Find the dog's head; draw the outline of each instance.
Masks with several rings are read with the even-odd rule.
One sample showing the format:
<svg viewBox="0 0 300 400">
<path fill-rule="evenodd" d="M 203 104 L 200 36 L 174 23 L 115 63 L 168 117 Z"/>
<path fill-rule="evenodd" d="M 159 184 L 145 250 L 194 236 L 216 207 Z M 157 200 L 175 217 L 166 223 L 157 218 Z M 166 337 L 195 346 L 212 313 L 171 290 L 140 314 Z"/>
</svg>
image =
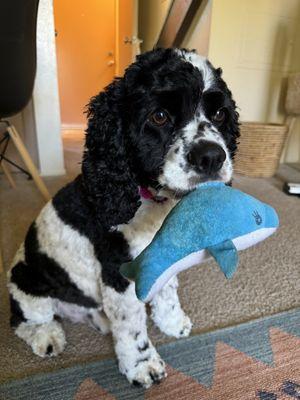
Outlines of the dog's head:
<svg viewBox="0 0 300 400">
<path fill-rule="evenodd" d="M 138 206 L 138 186 L 162 187 L 180 195 L 194 189 L 198 183 L 210 180 L 230 181 L 232 173 L 232 161 L 236 148 L 236 140 L 239 134 L 238 115 L 230 92 L 222 78 L 220 69 L 215 69 L 207 60 L 193 52 L 173 49 L 157 49 L 138 56 L 137 61 L 127 69 L 123 78 L 115 80 L 106 90 L 91 100 L 88 112 L 89 120 L 86 141 L 86 148 L 83 163 L 83 178 L 90 195 L 101 202 L 104 209 L 116 202 L 111 211 L 116 218 L 110 219 L 112 225 L 128 221 L 134 214 Z"/>
</svg>

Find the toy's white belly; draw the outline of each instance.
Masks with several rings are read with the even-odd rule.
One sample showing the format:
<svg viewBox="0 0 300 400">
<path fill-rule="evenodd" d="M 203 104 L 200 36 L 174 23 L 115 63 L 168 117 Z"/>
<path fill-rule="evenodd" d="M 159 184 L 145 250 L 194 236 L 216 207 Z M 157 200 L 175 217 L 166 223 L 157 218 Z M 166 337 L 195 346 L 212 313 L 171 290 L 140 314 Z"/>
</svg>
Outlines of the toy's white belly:
<svg viewBox="0 0 300 400">
<path fill-rule="evenodd" d="M 147 302 L 151 300 L 153 296 L 153 294 L 160 290 L 174 275 L 176 275 L 182 271 L 191 267 L 192 266 L 200 264 L 208 260 L 213 257 L 209 253 L 206 249 L 202 249 L 198 251 L 190 254 L 176 262 L 163 272 L 160 276 L 155 282 L 150 291 L 147 297 L 144 301 Z M 277 228 L 262 228 L 252 232 L 245 235 L 240 236 L 236 238 L 232 239 L 232 241 L 238 251 L 244 250 L 256 244 L 270 236 L 275 232 Z"/>
</svg>

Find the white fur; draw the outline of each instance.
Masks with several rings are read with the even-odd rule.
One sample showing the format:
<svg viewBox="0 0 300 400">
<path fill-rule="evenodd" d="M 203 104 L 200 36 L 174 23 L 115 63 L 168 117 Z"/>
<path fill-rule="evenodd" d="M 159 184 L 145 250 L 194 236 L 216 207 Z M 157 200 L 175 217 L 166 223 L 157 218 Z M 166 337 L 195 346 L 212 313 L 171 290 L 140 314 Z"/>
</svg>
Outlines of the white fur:
<svg viewBox="0 0 300 400">
<path fill-rule="evenodd" d="M 100 332 L 104 335 L 108 334 L 111 330 L 110 322 L 103 310 L 101 307 L 101 309 L 94 310 L 96 309 L 90 311 L 89 314 L 89 319 L 88 323 L 95 329 Z"/>
<path fill-rule="evenodd" d="M 166 216 L 178 201 L 171 199 L 169 199 L 163 203 L 158 203 L 154 201 L 142 199 L 142 204 L 129 224 L 119 225 L 118 230 L 122 232 L 126 239 L 130 247 L 130 253 L 133 258 L 135 258 L 149 245 L 158 229 L 160 228 Z"/>
<path fill-rule="evenodd" d="M 58 315 L 76 322 L 86 322 L 103 333 L 112 332 L 121 373 L 125 374 L 130 382 L 136 381 L 145 387 L 149 387 L 153 382 L 153 376 L 158 381 L 166 376 L 165 365 L 153 346 L 147 335 L 146 314 L 145 305 L 136 298 L 134 282 L 130 284 L 125 293 L 118 293 L 113 289 L 103 284 L 100 273 L 100 264 L 95 258 L 92 246 L 88 240 L 60 220 L 50 201 L 44 208 L 36 221 L 39 242 L 41 250 L 63 267 L 70 277 L 83 292 L 98 301 L 100 305 L 97 310 L 89 309 L 50 298 L 37 297 L 26 294 L 17 288 L 15 284 L 9 282 L 9 290 L 13 297 L 19 302 L 25 317 L 28 321 L 20 324 L 16 330 L 16 334 L 31 346 L 34 353 L 42 357 L 56 355 L 62 351 L 67 343 L 61 325 L 53 319 L 54 315 Z M 151 241 L 167 215 L 177 202 L 177 200 L 169 199 L 162 204 L 151 200 L 143 200 L 142 205 L 130 223 L 117 227 L 123 233 L 129 245 L 132 257 L 136 257 Z M 177 294 L 177 284 L 170 282 L 163 291 L 152 304 L 153 310 L 152 316 L 155 322 L 165 333 L 177 337 L 185 336 L 189 334 L 191 327 L 190 321 L 181 309 Z M 13 262 L 24 261 L 24 250 L 22 244 Z M 46 354 L 50 344 L 53 349 L 52 354 Z M 163 298 L 167 305 L 161 304 Z M 141 351 L 147 343 L 147 349 Z M 166 195 L 163 191 L 160 195 Z M 170 313 L 170 304 L 172 309 Z"/>
<path fill-rule="evenodd" d="M 202 113 L 200 108 L 199 111 L 199 116 L 195 116 L 195 118 L 184 128 L 186 140 L 188 140 L 191 136 L 194 143 L 201 143 L 202 140 L 218 143 L 226 153 L 226 158 L 223 165 L 221 169 L 218 173 L 221 181 L 228 182 L 232 178 L 233 168 L 231 158 L 228 149 L 222 136 L 218 131 L 217 128 L 212 125 L 209 127 L 205 127 L 201 136 L 195 139 L 195 135 L 197 131 L 198 127 L 201 122 L 210 122 L 204 115 L 203 110 Z"/>
<path fill-rule="evenodd" d="M 100 276 L 101 266 L 95 256 L 93 247 L 89 240 L 64 223 L 58 216 L 50 201 L 42 210 L 36 221 L 38 240 L 41 251 L 53 259 L 67 272 L 69 277 L 86 296 L 90 296 L 101 305 Z M 85 308 L 48 297 L 38 297 L 26 294 L 10 281 L 11 270 L 8 275 L 8 287 L 11 294 L 18 302 L 28 323 L 23 323 L 16 329 L 16 334 L 25 340 L 32 348 L 35 354 L 45 357 L 41 348 L 47 348 L 46 344 L 47 338 L 52 338 L 52 334 L 46 334 L 49 326 L 51 330 L 54 314 L 70 319 L 74 322 L 86 322 L 103 333 L 107 333 L 109 329 L 109 324 L 102 312 L 100 305 L 98 310 Z M 15 256 L 12 265 L 25 260 L 24 253 L 24 244 L 22 244 Z M 42 332 L 46 333 L 45 339 L 42 346 L 38 337 Z M 58 348 L 62 350 L 65 344 L 65 338 L 62 345 L 57 343 Z M 28 327 L 28 335 L 24 334 Z M 23 268 L 27 268 L 25 263 Z M 51 345 L 53 340 L 49 340 Z"/>
<path fill-rule="evenodd" d="M 142 332 L 138 337 L 139 343 L 150 342 L 147 337 L 146 328 L 146 317 L 144 304 L 136 299 L 133 283 L 127 290 L 126 296 L 121 296 L 111 289 L 107 288 L 102 288 L 107 295 L 103 295 L 104 309 L 111 322 L 112 330 L 117 344 L 116 349 L 120 363 L 120 370 L 127 376 L 130 381 L 135 380 L 142 380 L 145 387 L 150 384 L 149 371 L 155 371 L 163 377 L 164 371 L 162 368 L 161 361 L 151 343 L 150 346 L 151 361 L 144 363 L 135 368 L 128 367 L 135 364 L 137 359 L 141 358 L 141 354 L 135 350 L 138 345 L 134 339 L 134 335 L 133 326 Z M 137 257 L 151 241 L 167 215 L 177 202 L 177 200 L 169 199 L 163 203 L 158 203 L 150 200 L 143 200 L 142 204 L 132 221 L 128 224 L 121 225 L 118 229 L 123 233 L 130 247 L 130 252 L 133 258 Z M 178 282 L 175 276 L 154 298 L 151 303 L 152 311 L 152 318 L 157 326 L 166 334 L 171 336 L 180 337 L 188 336 L 192 327 L 190 320 L 185 314 L 181 308 L 177 293 Z M 122 312 L 126 317 L 126 324 L 122 319 Z M 130 308 L 130 314 L 125 311 Z M 128 358 L 128 352 L 132 357 Z M 123 354 L 126 355 L 123 360 Z M 111 310 L 107 310 L 108 306 Z M 129 369 L 130 373 L 126 373 Z M 162 195 L 165 193 L 158 193 Z"/>
<path fill-rule="evenodd" d="M 53 300 L 49 298 L 39 298 L 35 296 L 28 295 L 17 287 L 14 283 L 11 282 L 11 270 L 9 270 L 7 274 L 7 282 L 8 289 L 13 298 L 22 306 L 22 310 L 25 318 L 29 320 L 34 321 L 39 324 L 50 322 L 53 318 L 54 315 Z M 16 265 L 17 263 L 25 260 L 24 247 L 24 243 L 22 243 L 14 257 L 12 264 L 12 266 Z M 24 264 L 24 268 L 26 268 L 26 264 Z"/>
<path fill-rule="evenodd" d="M 181 307 L 177 293 L 178 283 L 177 277 L 173 276 L 169 281 L 156 295 L 151 302 L 152 311 L 151 316 L 153 320 L 160 330 L 166 334 L 177 338 L 189 336 L 192 326 L 192 324 L 189 318 L 184 312 Z"/>
<path fill-rule="evenodd" d="M 57 355 L 62 352 L 65 346 L 66 342 L 65 335 L 63 330 L 60 324 L 56 321 L 50 321 L 52 322 L 41 324 L 36 324 L 32 325 L 26 322 L 22 322 L 15 331 L 16 335 L 25 341 L 32 349 L 33 353 L 41 357 L 52 356 Z M 53 346 L 51 352 L 47 355 L 49 346 Z"/>
<path fill-rule="evenodd" d="M 189 62 L 199 69 L 202 75 L 203 80 L 204 84 L 204 90 L 205 90 L 209 89 L 212 85 L 214 80 L 214 76 L 206 58 L 202 56 L 192 52 L 187 52 L 177 49 L 176 51 L 185 61 Z"/>
<path fill-rule="evenodd" d="M 43 209 L 37 219 L 36 223 L 38 234 L 38 241 L 43 252 L 53 259 L 67 272 L 69 277 L 84 294 L 101 303 L 101 295 L 99 282 L 101 274 L 101 265 L 95 256 L 93 246 L 87 238 L 62 221 L 50 201 Z"/>
<path fill-rule="evenodd" d="M 125 374 L 130 382 L 136 381 L 148 388 L 152 383 L 154 375 L 158 381 L 166 376 L 164 363 L 148 338 L 147 333 L 145 305 L 136 298 L 134 283 L 130 284 L 124 293 L 118 293 L 114 289 L 103 284 L 101 277 L 101 265 L 95 256 L 93 247 L 89 240 L 61 220 L 50 201 L 41 212 L 36 221 L 37 231 L 40 250 L 56 261 L 66 272 L 70 278 L 83 293 L 98 302 L 99 309 L 93 310 L 48 298 L 39 298 L 27 295 L 16 287 L 13 283 L 9 283 L 10 293 L 19 303 L 27 322 L 20 324 L 16 330 L 16 334 L 32 347 L 33 352 L 44 357 L 50 344 L 53 348 L 53 355 L 60 354 L 66 343 L 64 332 L 60 324 L 53 320 L 55 313 L 76 322 L 87 322 L 105 334 L 111 329 L 113 335 L 120 371 Z M 142 205 L 130 223 L 117 227 L 124 235 L 129 245 L 131 257 L 136 257 L 150 243 L 166 216 L 177 201 L 170 199 L 163 204 L 148 200 L 143 200 Z M 204 117 L 200 110 L 184 129 L 183 137 L 179 138 L 169 149 L 159 180 L 161 184 L 172 189 L 191 190 L 191 180 L 197 176 L 191 168 L 187 169 L 184 146 L 192 143 L 195 139 L 199 123 Z M 181 309 L 177 293 L 177 279 L 173 278 L 151 301 L 153 320 L 162 331 L 169 335 L 177 337 L 187 336 L 191 329 L 191 322 Z M 179 52 L 186 62 L 190 62 L 202 72 L 205 91 L 213 84 L 213 74 L 206 60 L 196 54 Z M 221 144 L 228 156 L 224 142 L 216 129 L 205 130 L 201 139 L 214 141 Z M 222 179 L 229 180 L 232 170 L 229 155 L 222 168 Z M 16 255 L 13 265 L 20 261 L 24 261 L 24 246 L 22 245 Z"/>
<path fill-rule="evenodd" d="M 107 334 L 110 330 L 110 324 L 103 312 L 101 306 L 97 309 L 90 309 L 73 304 L 64 302 L 48 297 L 39 297 L 28 295 L 18 289 L 14 283 L 8 282 L 9 291 L 13 298 L 19 302 L 27 322 L 22 322 L 14 332 L 29 345 L 30 345 L 34 353 L 42 357 L 48 356 L 46 353 L 48 345 L 53 345 L 53 352 L 49 356 L 57 355 L 64 349 L 66 342 L 65 336 L 61 325 L 53 321 L 54 315 L 69 319 L 73 322 L 87 323 L 99 331 L 103 334 Z"/>
<path fill-rule="evenodd" d="M 136 299 L 135 292 L 135 288 L 132 282 L 124 293 L 120 294 L 113 289 L 104 285 L 102 286 L 104 310 L 110 321 L 115 345 L 115 349 L 119 362 L 119 368 L 121 373 L 125 375 L 130 382 L 136 381 L 147 389 L 153 383 L 152 377 L 155 375 L 159 381 L 166 376 L 165 365 L 156 351 L 148 337 L 147 333 L 145 304 Z M 148 347 L 143 351 L 139 350 L 144 348 L 144 346 Z"/>
<path fill-rule="evenodd" d="M 193 178 L 197 178 L 197 173 L 190 168 L 188 171 L 186 170 L 187 164 L 186 156 L 184 153 L 184 141 L 181 137 L 175 141 L 175 142 L 170 148 L 166 156 L 165 162 L 158 180 L 160 184 L 171 189 L 176 193 L 176 190 L 190 190 L 194 187 L 191 187 L 189 179 Z M 175 150 L 178 148 L 177 154 Z"/>
<path fill-rule="evenodd" d="M 184 146 L 187 147 L 193 143 L 197 143 L 197 141 L 206 140 L 216 142 L 222 147 L 226 154 L 226 159 L 220 172 L 219 171 L 220 179 L 226 182 L 231 179 L 233 170 L 229 152 L 220 132 L 213 126 L 204 129 L 203 135 L 197 137 L 197 133 L 200 122 L 210 122 L 205 116 L 203 110 L 199 107 L 196 112 L 194 118 L 183 128 L 183 137 L 179 137 L 169 149 L 164 166 L 158 180 L 163 185 L 175 190 L 191 190 L 193 187 L 190 182 L 197 182 L 197 173 L 188 168 Z M 203 78 L 205 92 L 214 84 L 214 75 L 210 65 L 208 64 L 208 60 L 202 56 L 192 52 L 187 52 L 177 49 L 176 52 L 187 62 L 191 63 L 200 70 Z M 177 153 L 174 150 L 179 149 Z"/>
<path fill-rule="evenodd" d="M 110 325 L 108 320 L 103 311 L 102 305 L 96 309 L 91 309 L 73 304 L 57 300 L 54 300 L 55 306 L 55 314 L 63 318 L 66 318 L 73 322 L 78 323 L 87 323 L 97 330 L 103 334 L 107 334 L 110 330 Z"/>
<path fill-rule="evenodd" d="M 17 287 L 14 283 L 10 282 L 9 276 L 8 278 L 8 287 L 9 291 L 12 296 L 20 305 L 22 309 L 25 318 L 35 323 L 40 324 L 51 322 L 55 313 L 55 309 L 53 303 L 53 299 L 46 297 L 43 298 L 30 295 L 28 295 Z"/>
<path fill-rule="evenodd" d="M 209 122 L 201 111 L 200 108 L 194 117 L 183 129 L 182 137 L 178 138 L 168 151 L 162 171 L 158 179 L 161 184 L 175 191 L 178 190 L 190 190 L 194 188 L 196 183 L 199 182 L 199 177 L 196 171 L 189 167 L 185 152 L 185 148 L 205 140 L 206 141 L 214 142 L 220 145 L 226 153 L 226 159 L 219 173 L 219 180 L 227 182 L 231 179 L 233 171 L 232 163 L 230 155 L 224 140 L 218 130 L 213 126 L 205 127 L 201 135 L 197 135 L 199 123 L 204 122 Z"/>
<path fill-rule="evenodd" d="M 164 365 L 147 337 L 146 326 L 146 314 L 144 304 L 136 299 L 134 291 L 134 284 L 131 284 L 125 295 L 121 296 L 111 289 L 103 287 L 103 295 L 104 309 L 110 320 L 116 344 L 115 348 L 120 362 L 120 371 L 125 374 L 130 381 L 135 380 L 142 381 L 144 386 L 148 387 L 151 383 L 150 373 L 155 373 L 161 377 L 165 376 Z M 123 233 L 130 247 L 130 252 L 133 258 L 139 255 L 151 241 L 167 215 L 177 202 L 177 200 L 169 199 L 163 203 L 158 203 L 154 201 L 144 200 L 132 221 L 128 224 L 121 225 L 118 229 Z M 177 278 L 173 278 L 156 296 L 151 303 L 153 320 L 164 333 L 178 338 L 189 335 L 192 325 L 189 319 L 184 313 L 181 308 L 177 293 Z M 142 354 L 136 350 L 138 345 L 149 341 L 149 354 L 150 360 L 134 366 Z M 136 341 L 134 335 L 137 330 L 141 332 Z M 126 322 L 122 321 L 122 312 L 126 317 Z M 158 193 L 162 196 L 166 193 Z M 130 313 L 125 312 L 129 309 Z"/>
<path fill-rule="evenodd" d="M 187 158 L 186 149 L 193 144 L 204 140 L 216 142 L 222 147 L 226 154 L 226 159 L 219 174 L 219 179 L 226 182 L 230 180 L 232 175 L 232 164 L 228 149 L 220 133 L 214 126 L 206 127 L 201 135 L 198 135 L 198 127 L 201 122 L 210 122 L 205 116 L 201 107 L 198 107 L 192 120 L 188 122 L 183 129 L 183 133 L 170 148 L 166 156 L 166 160 L 161 173 L 158 179 L 162 185 L 175 191 L 178 190 L 186 191 L 194 188 L 199 177 L 196 172 L 189 168 Z M 212 85 L 214 81 L 214 76 L 210 66 L 205 58 L 192 52 L 185 52 L 181 50 L 176 50 L 179 55 L 187 62 L 191 63 L 201 71 L 204 84 L 204 91 L 208 90 Z"/>
</svg>

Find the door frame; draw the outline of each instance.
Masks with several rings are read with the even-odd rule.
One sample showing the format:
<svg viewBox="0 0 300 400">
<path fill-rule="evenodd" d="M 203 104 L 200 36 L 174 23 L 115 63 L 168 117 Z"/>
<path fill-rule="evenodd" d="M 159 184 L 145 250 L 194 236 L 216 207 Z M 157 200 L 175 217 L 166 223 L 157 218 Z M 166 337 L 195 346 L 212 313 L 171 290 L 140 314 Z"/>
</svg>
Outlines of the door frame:
<svg viewBox="0 0 300 400">
<path fill-rule="evenodd" d="M 115 76 L 120 76 L 120 63 L 119 61 L 120 57 L 119 42 L 118 37 L 119 39 L 119 22 L 120 2 L 123 0 L 115 0 L 115 16 L 116 20 L 115 29 Z M 133 18 L 132 36 L 138 38 L 138 0 L 133 0 L 134 15 Z M 132 45 L 132 62 L 134 61 L 136 54 L 135 55 L 136 50 L 134 49 L 136 49 L 135 45 Z"/>
</svg>

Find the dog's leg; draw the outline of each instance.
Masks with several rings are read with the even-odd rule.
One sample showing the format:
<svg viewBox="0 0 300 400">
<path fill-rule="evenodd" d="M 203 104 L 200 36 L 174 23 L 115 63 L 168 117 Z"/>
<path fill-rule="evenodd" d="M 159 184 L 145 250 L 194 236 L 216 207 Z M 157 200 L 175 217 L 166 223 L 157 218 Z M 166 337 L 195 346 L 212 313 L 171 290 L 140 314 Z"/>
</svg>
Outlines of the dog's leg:
<svg viewBox="0 0 300 400">
<path fill-rule="evenodd" d="M 104 335 L 108 334 L 110 331 L 110 324 L 109 320 L 103 311 L 101 306 L 101 308 L 100 309 L 90 310 L 88 314 L 88 323 L 95 329 Z"/>
<path fill-rule="evenodd" d="M 16 287 L 14 284 L 10 284 L 11 323 L 16 335 L 25 341 L 32 349 L 33 353 L 41 357 L 55 356 L 62 352 L 66 343 L 65 334 L 61 325 L 58 321 L 54 320 L 54 314 L 53 299 L 27 295 Z"/>
<path fill-rule="evenodd" d="M 118 359 L 120 372 L 126 376 L 129 382 L 146 388 L 150 387 L 153 382 L 157 383 L 166 376 L 164 363 L 150 341 L 147 334 L 145 305 L 136 298 L 134 284 L 130 284 L 124 293 L 119 293 L 112 288 L 104 285 L 102 290 L 104 310 L 110 321 L 113 336 L 115 344 L 115 349 Z"/>
<path fill-rule="evenodd" d="M 63 329 L 61 325 L 58 321 L 53 320 L 47 323 L 41 324 L 35 324 L 31 321 L 23 322 L 19 325 L 15 331 L 16 335 L 25 341 L 32 349 L 33 353 L 41 357 L 50 357 L 55 356 L 62 352 L 65 346 L 66 342 L 65 335 Z"/>
<path fill-rule="evenodd" d="M 152 308 L 151 317 L 160 330 L 166 334 L 177 338 L 189 336 L 192 326 L 192 324 L 189 318 L 184 312 L 181 307 L 177 292 L 178 284 L 177 277 L 173 277 L 154 297 L 150 304 Z"/>
</svg>

